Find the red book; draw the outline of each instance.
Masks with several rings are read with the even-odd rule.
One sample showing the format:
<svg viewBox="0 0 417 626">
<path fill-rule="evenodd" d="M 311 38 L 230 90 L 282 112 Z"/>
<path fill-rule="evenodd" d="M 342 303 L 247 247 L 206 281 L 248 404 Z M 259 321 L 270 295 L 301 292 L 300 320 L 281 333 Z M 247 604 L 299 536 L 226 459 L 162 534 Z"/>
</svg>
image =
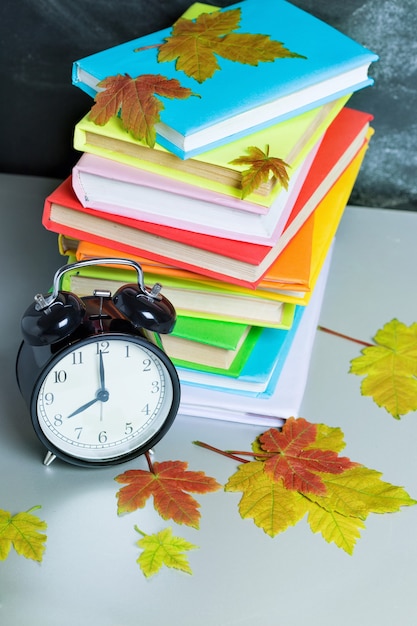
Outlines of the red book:
<svg viewBox="0 0 417 626">
<path fill-rule="evenodd" d="M 221 280 L 255 288 L 273 263 L 354 158 L 366 140 L 366 136 L 372 115 L 345 107 L 335 119 L 326 132 L 282 234 L 275 246 L 269 246 L 237 241 L 132 219 L 83 207 L 72 190 L 71 178 L 67 179 L 46 198 L 42 221 L 45 228 L 67 236 L 118 249 L 121 253 L 139 255 Z"/>
</svg>

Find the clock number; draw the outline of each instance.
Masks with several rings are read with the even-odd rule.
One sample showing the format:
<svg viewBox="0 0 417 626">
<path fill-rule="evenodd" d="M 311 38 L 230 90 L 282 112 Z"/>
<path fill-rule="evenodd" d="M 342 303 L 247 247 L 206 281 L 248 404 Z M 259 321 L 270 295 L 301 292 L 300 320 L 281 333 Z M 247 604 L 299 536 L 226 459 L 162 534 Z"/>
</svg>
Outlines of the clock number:
<svg viewBox="0 0 417 626">
<path fill-rule="evenodd" d="M 53 403 L 54 399 L 54 394 L 49 392 L 50 393 L 46 393 L 44 398 L 45 402 L 45 404 L 49 406 Z"/>
<path fill-rule="evenodd" d="M 53 372 L 55 376 L 54 381 L 56 383 L 63 383 L 66 381 L 67 377 L 65 370 L 61 370 Z"/>
<path fill-rule="evenodd" d="M 145 413 L 145 415 L 149 415 L 150 411 L 149 410 L 149 404 L 146 404 L 141 411 L 143 413 Z"/>
<path fill-rule="evenodd" d="M 107 435 L 106 431 L 101 431 L 98 436 L 99 443 L 105 443 L 107 440 Z"/>
<path fill-rule="evenodd" d="M 79 365 L 83 363 L 82 356 L 82 352 L 80 351 L 76 352 L 73 352 L 72 355 L 72 364 L 75 365 Z"/>
<path fill-rule="evenodd" d="M 62 415 L 60 414 L 56 414 L 54 417 L 54 426 L 57 427 L 62 426 L 63 420 Z"/>
<path fill-rule="evenodd" d="M 77 440 L 79 440 L 83 429 L 82 427 L 77 427 L 73 430 L 75 430 L 76 433 L 77 431 Z"/>
<path fill-rule="evenodd" d="M 109 351 L 109 343 L 108 341 L 104 341 L 102 342 L 98 342 L 97 345 L 97 354 L 104 353 L 108 353 Z"/>
<path fill-rule="evenodd" d="M 126 423 L 125 428 L 125 435 L 128 435 L 132 433 L 133 431 L 133 427 L 131 421 L 130 423 Z"/>
<path fill-rule="evenodd" d="M 159 381 L 154 381 L 153 380 L 152 385 L 151 393 L 159 393 L 160 390 Z"/>
<path fill-rule="evenodd" d="M 143 370 L 144 372 L 151 371 L 151 360 L 149 359 L 144 359 L 143 362 Z"/>
</svg>

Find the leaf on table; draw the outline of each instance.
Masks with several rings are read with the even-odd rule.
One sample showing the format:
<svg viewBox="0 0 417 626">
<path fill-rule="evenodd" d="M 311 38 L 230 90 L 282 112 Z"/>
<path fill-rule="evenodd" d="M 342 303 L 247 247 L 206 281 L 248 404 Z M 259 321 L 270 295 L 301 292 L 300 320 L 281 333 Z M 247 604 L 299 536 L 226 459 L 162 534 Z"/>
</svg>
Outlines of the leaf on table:
<svg viewBox="0 0 417 626">
<path fill-rule="evenodd" d="M 8 556 L 12 545 L 16 552 L 26 558 L 41 562 L 43 557 L 47 536 L 41 532 L 47 529 L 47 524 L 31 512 L 40 507 L 35 507 L 25 512 L 21 512 L 12 516 L 9 512 L 0 509 L 0 560 L 5 560 Z"/>
<path fill-rule="evenodd" d="M 412 499 L 402 487 L 395 486 L 382 480 L 380 472 L 363 466 L 359 466 L 337 476 L 331 475 L 323 475 L 323 481 L 326 487 L 326 496 L 322 497 L 315 494 L 309 494 L 309 499 L 325 509 L 336 511 L 344 515 L 357 517 L 364 519 L 371 513 L 391 513 L 399 511 L 402 506 L 415 505 L 417 501 Z"/>
<path fill-rule="evenodd" d="M 241 17 L 241 8 L 202 14 L 195 20 L 180 18 L 173 26 L 171 34 L 159 48 L 158 55 L 158 62 L 176 61 L 176 69 L 183 72 L 200 83 L 211 77 L 220 67 L 217 60 L 217 56 L 232 61 L 253 66 L 257 66 L 261 62 L 272 62 L 278 58 L 307 58 L 302 55 L 292 52 L 284 46 L 282 42 L 271 40 L 270 35 L 232 32 L 238 29 Z"/>
<path fill-rule="evenodd" d="M 242 519 L 250 518 L 271 537 L 294 525 L 306 515 L 311 531 L 320 533 L 327 542 L 333 542 L 351 555 L 369 513 L 391 513 L 399 511 L 403 507 L 417 504 L 402 487 L 395 486 L 381 479 L 382 474 L 338 455 L 345 445 L 342 429 L 320 424 L 313 424 L 304 419 L 291 417 L 287 420 L 282 429 L 270 429 L 256 438 L 252 445 L 252 452 L 232 451 L 222 453 L 228 454 L 234 459 L 243 461 L 225 485 L 225 491 L 243 493 L 238 506 Z M 250 461 L 243 459 L 245 455 L 255 457 Z"/>
<path fill-rule="evenodd" d="M 386 409 L 393 417 L 397 419 L 409 412 L 417 410 L 417 323 L 407 326 L 395 318 L 378 330 L 374 338 L 376 345 L 363 348 L 361 356 L 357 357 L 351 361 L 350 373 L 365 377 L 361 384 L 361 393 L 365 396 L 371 396 L 377 405 Z"/>
<path fill-rule="evenodd" d="M 114 479 L 118 482 L 126 485 L 117 492 L 119 514 L 131 512 L 144 507 L 148 499 L 153 496 L 155 508 L 163 519 L 171 519 L 179 524 L 185 524 L 198 529 L 201 515 L 199 511 L 199 504 L 188 492 L 203 494 L 218 490 L 221 486 L 215 479 L 208 476 L 202 471 L 187 471 L 188 463 L 180 461 L 166 461 L 161 463 L 155 462 L 153 466 L 153 471 L 141 470 L 129 470 Z"/>
<path fill-rule="evenodd" d="M 283 188 L 288 189 L 289 176 L 287 170 L 290 166 L 280 158 L 269 156 L 269 146 L 267 146 L 265 152 L 256 146 L 252 146 L 246 149 L 247 155 L 243 155 L 229 162 L 234 165 L 249 165 L 248 169 L 242 171 L 242 198 L 244 198 L 269 180 L 270 176 L 274 177 Z"/>
<path fill-rule="evenodd" d="M 96 124 L 101 126 L 106 124 L 113 116 L 119 115 L 123 126 L 134 138 L 143 141 L 150 147 L 154 147 L 156 139 L 156 131 L 155 126 L 160 120 L 160 113 L 164 108 L 163 102 L 158 97 L 185 99 L 195 94 L 188 88 L 182 87 L 178 79 L 169 79 L 161 75 L 144 74 L 132 79 L 129 75 L 119 75 L 104 78 L 97 86 L 102 90 L 95 95 L 95 102 L 90 111 L 89 118 Z"/>
<path fill-rule="evenodd" d="M 330 449 L 322 449 L 312 446 L 316 439 L 317 433 L 317 425 L 313 424 L 302 418 L 296 419 L 292 417 L 286 421 L 281 431 L 275 428 L 269 429 L 258 438 L 262 450 L 270 453 L 265 462 L 265 471 L 273 480 L 277 481 L 281 478 L 286 488 L 296 490 L 305 493 L 314 493 L 322 495 L 326 494 L 326 488 L 320 474 L 325 473 L 339 474 L 356 465 L 346 457 L 340 457 L 337 452 Z"/>
<path fill-rule="evenodd" d="M 352 555 L 357 540 L 360 536 L 360 531 L 365 528 L 365 523 L 361 518 L 351 517 L 340 514 L 337 511 L 325 509 L 312 502 L 307 504 L 308 512 L 307 520 L 313 533 L 320 533 L 327 543 L 335 543 L 336 546 L 342 549 L 349 554 Z"/>
<path fill-rule="evenodd" d="M 137 560 L 137 562 L 146 577 L 150 577 L 157 573 L 163 566 L 178 569 L 187 573 L 193 574 L 185 553 L 199 547 L 180 537 L 173 535 L 171 527 L 156 533 L 147 535 L 136 527 L 135 528 L 143 537 L 137 541 L 137 546 L 143 550 Z"/>
<path fill-rule="evenodd" d="M 296 524 L 305 514 L 307 510 L 305 499 L 296 491 L 286 489 L 282 482 L 273 481 L 269 475 L 264 471 L 264 463 L 260 461 L 252 461 L 239 466 L 237 471 L 229 479 L 225 486 L 225 491 L 232 492 L 243 492 L 239 505 L 239 513 L 243 519 L 251 518 L 257 526 L 263 529 L 265 533 L 273 537 L 277 534 Z"/>
</svg>

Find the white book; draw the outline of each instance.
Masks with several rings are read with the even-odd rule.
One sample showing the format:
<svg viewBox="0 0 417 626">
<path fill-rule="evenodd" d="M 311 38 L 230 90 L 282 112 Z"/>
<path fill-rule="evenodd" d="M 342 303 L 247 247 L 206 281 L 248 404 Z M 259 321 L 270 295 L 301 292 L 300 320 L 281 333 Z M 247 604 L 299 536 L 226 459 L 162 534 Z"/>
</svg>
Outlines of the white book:
<svg viewBox="0 0 417 626">
<path fill-rule="evenodd" d="M 329 271 L 333 247 L 332 245 L 311 299 L 305 310 L 284 364 L 278 378 L 274 383 L 274 388 L 268 393 L 259 394 L 251 397 L 236 390 L 215 390 L 205 386 L 191 385 L 182 382 L 181 401 L 179 414 L 220 420 L 269 426 L 281 425 L 286 418 L 293 416 L 298 417 L 299 412 L 307 380 L 312 351 Z"/>
</svg>

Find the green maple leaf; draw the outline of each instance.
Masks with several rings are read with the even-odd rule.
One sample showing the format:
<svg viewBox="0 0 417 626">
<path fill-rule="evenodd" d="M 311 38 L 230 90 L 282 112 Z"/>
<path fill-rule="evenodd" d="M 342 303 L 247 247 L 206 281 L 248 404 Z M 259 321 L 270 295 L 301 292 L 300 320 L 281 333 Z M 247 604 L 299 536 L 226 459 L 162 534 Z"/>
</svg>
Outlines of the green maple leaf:
<svg viewBox="0 0 417 626">
<path fill-rule="evenodd" d="M 26 512 L 21 512 L 12 516 L 9 512 L 0 509 L 0 560 L 5 560 L 9 554 L 12 545 L 17 553 L 29 559 L 41 562 L 45 548 L 46 535 L 39 532 L 47 529 L 47 524 L 31 512 L 40 507 L 34 507 Z"/>
<path fill-rule="evenodd" d="M 261 62 L 271 62 L 278 58 L 306 58 L 289 50 L 280 42 L 271 40 L 269 35 L 236 33 L 232 32 L 239 27 L 241 16 L 241 8 L 224 11 L 217 11 L 213 13 L 204 13 L 194 20 L 181 18 L 173 25 L 172 33 L 159 48 L 158 57 L 158 62 L 176 61 L 176 68 L 201 83 L 212 76 L 220 67 L 217 61 L 216 55 L 235 62 L 256 66 Z"/>
<path fill-rule="evenodd" d="M 365 377 L 361 384 L 361 393 L 365 396 L 371 396 L 377 405 L 386 409 L 393 417 L 397 419 L 409 412 L 417 410 L 417 322 L 408 327 L 397 319 L 393 319 L 377 332 L 374 338 L 376 345 L 367 347 L 362 350 L 362 355 L 351 361 L 350 373 Z"/>
<path fill-rule="evenodd" d="M 231 161 L 232 165 L 249 165 L 248 169 L 242 171 L 241 175 L 242 177 L 242 198 L 244 198 L 269 180 L 270 176 L 274 177 L 281 186 L 288 190 L 289 175 L 286 168 L 291 167 L 280 158 L 269 156 L 269 146 L 267 146 L 265 152 L 253 146 L 246 149 L 247 155 L 241 156 Z"/>
<path fill-rule="evenodd" d="M 190 89 L 181 86 L 177 79 L 169 79 L 161 75 L 152 75 L 148 74 L 132 78 L 127 75 L 110 76 L 101 81 L 98 85 L 101 90 L 95 96 L 95 103 L 91 109 L 89 119 L 98 125 L 104 125 L 113 117 L 119 115 L 124 129 L 128 131 L 135 139 L 142 140 L 150 147 L 154 147 L 156 136 L 155 124 L 160 121 L 160 113 L 164 108 L 163 102 L 158 97 L 184 99 L 194 95 Z"/>
<path fill-rule="evenodd" d="M 164 566 L 181 570 L 187 573 L 193 574 L 186 556 L 184 553 L 198 547 L 180 537 L 174 536 L 171 528 L 167 528 L 157 533 L 149 535 L 142 532 L 139 528 L 134 526 L 138 533 L 143 537 L 137 541 L 137 546 L 143 549 L 137 560 L 137 562 L 145 576 L 149 577 L 155 574 Z"/>
</svg>

